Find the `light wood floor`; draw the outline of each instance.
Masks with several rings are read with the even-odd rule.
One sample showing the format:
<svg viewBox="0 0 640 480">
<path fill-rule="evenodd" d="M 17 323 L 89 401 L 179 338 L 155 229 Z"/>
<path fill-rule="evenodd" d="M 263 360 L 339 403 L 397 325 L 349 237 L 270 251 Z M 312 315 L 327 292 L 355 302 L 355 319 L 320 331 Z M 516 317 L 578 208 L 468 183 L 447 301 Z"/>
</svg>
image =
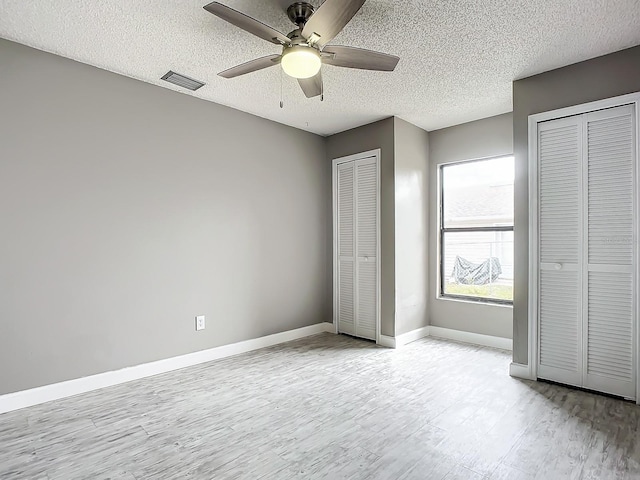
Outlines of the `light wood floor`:
<svg viewBox="0 0 640 480">
<path fill-rule="evenodd" d="M 640 479 L 640 407 L 622 401 L 549 384 L 520 381 L 507 376 L 510 355 L 506 352 L 427 338 L 395 351 L 343 336 L 321 335 L 7 414 L 0 415 L 0 479 L 12 479 L 258 479 L 456 479 L 471 480 Z"/>
</svg>

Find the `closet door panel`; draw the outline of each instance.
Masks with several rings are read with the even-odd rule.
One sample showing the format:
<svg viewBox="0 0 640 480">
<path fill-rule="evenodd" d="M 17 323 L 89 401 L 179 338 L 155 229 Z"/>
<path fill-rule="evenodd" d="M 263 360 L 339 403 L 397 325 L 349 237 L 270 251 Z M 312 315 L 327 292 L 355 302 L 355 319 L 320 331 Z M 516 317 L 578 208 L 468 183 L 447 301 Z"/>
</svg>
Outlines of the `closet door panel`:
<svg viewBox="0 0 640 480">
<path fill-rule="evenodd" d="M 376 340 L 377 298 L 377 221 L 377 195 L 378 191 L 376 157 L 356 161 L 356 228 L 357 232 L 356 249 L 357 274 L 356 278 L 357 300 L 356 335 L 363 338 Z"/>
<path fill-rule="evenodd" d="M 358 267 L 358 314 L 356 328 L 356 335 L 360 337 L 375 340 L 376 338 L 376 299 L 377 295 L 376 280 L 376 265 L 374 261 L 358 259 L 357 263 Z"/>
<path fill-rule="evenodd" d="M 356 274 L 355 267 L 355 167 L 353 163 L 340 164 L 337 169 L 337 246 L 338 250 L 337 267 L 338 286 L 337 291 L 337 310 L 338 332 L 355 335 L 356 302 L 355 281 Z"/>
<path fill-rule="evenodd" d="M 581 370 L 582 366 L 581 361 L 582 350 L 580 342 L 581 336 L 581 321 L 579 313 L 580 308 L 579 301 L 580 288 L 578 278 L 578 271 L 562 271 L 544 270 L 540 272 L 539 331 L 540 343 L 538 377 L 578 386 L 582 379 Z"/>
<path fill-rule="evenodd" d="M 627 397 L 635 397 L 635 355 L 633 346 L 635 337 L 634 264 L 635 171 L 635 131 L 633 109 L 630 105 L 591 113 L 584 116 L 587 145 L 586 157 L 587 165 L 588 285 L 588 304 L 585 315 L 585 333 L 587 337 L 585 387 Z"/>
<path fill-rule="evenodd" d="M 582 365 L 581 288 L 581 256 L 582 228 L 581 179 L 582 131 L 579 118 L 572 117 L 543 123 L 538 125 L 539 237 L 539 266 L 538 331 L 539 339 L 538 362 L 538 377 L 579 386 L 582 379 Z"/>
<path fill-rule="evenodd" d="M 361 258 L 367 257 L 372 258 L 376 258 L 377 246 L 377 170 L 375 161 L 375 157 L 358 161 L 356 165 L 357 191 L 357 256 Z"/>
<path fill-rule="evenodd" d="M 634 131 L 632 111 L 631 107 L 620 107 L 586 115 L 588 171 L 588 264 L 613 265 L 632 265 L 634 258 L 634 191 Z"/>
<path fill-rule="evenodd" d="M 340 260 L 338 263 L 338 277 L 339 281 L 338 290 L 338 332 L 355 335 L 355 302 L 354 279 L 354 260 Z"/>
<path fill-rule="evenodd" d="M 633 275 L 630 273 L 590 271 L 588 277 L 588 327 L 586 387 L 607 393 L 629 397 L 635 397 L 633 331 Z"/>
<path fill-rule="evenodd" d="M 539 176 L 539 248 L 541 264 L 557 263 L 577 265 L 579 261 L 581 234 L 581 184 L 580 180 L 581 164 L 581 129 L 577 119 L 573 118 L 543 123 L 539 125 L 539 150 L 538 154 Z"/>
</svg>

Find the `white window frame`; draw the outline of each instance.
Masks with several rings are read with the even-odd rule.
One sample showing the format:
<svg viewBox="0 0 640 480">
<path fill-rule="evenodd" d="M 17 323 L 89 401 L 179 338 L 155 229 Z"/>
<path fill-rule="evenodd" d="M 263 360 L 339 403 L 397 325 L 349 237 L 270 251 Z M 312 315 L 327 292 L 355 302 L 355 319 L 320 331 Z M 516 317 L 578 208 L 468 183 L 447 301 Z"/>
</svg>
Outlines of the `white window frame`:
<svg viewBox="0 0 640 480">
<path fill-rule="evenodd" d="M 514 231 L 514 225 L 506 226 L 479 227 L 461 228 L 444 228 L 444 201 L 443 172 L 445 167 L 469 163 L 507 158 L 512 158 L 515 156 L 511 153 L 457 161 L 453 162 L 445 162 L 436 165 L 437 183 L 437 237 L 436 241 L 437 245 L 437 259 L 436 298 L 439 300 L 448 300 L 460 302 L 466 302 L 487 304 L 495 306 L 513 307 L 513 300 L 505 300 L 444 293 L 444 270 L 443 266 L 444 258 L 444 247 L 443 243 L 445 231 L 494 231 L 492 232 Z"/>
</svg>

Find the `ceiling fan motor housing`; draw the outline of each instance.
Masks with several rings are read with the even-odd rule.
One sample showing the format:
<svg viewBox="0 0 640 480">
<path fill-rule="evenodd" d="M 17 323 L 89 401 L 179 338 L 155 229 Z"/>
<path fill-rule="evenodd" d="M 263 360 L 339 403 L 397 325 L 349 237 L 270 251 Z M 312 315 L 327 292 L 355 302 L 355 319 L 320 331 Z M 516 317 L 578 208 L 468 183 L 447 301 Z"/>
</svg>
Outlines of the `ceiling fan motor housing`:
<svg viewBox="0 0 640 480">
<path fill-rule="evenodd" d="M 293 23 L 302 28 L 307 21 L 315 11 L 314 7 L 310 4 L 305 2 L 295 2 L 288 7 L 287 12 L 288 17 Z"/>
<path fill-rule="evenodd" d="M 298 45 L 309 46 L 309 41 L 302 36 L 302 29 L 298 28 L 290 32 L 287 36 L 290 40 L 289 45 L 285 45 L 285 49 L 288 46 L 293 46 Z"/>
</svg>

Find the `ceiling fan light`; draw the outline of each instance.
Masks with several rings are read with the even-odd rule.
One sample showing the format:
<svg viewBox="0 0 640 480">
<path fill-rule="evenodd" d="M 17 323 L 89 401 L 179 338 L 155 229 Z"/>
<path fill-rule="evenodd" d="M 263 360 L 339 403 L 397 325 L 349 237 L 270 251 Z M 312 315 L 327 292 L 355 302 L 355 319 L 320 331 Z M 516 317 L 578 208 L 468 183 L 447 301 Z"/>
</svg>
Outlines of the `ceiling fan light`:
<svg viewBox="0 0 640 480">
<path fill-rule="evenodd" d="M 285 73 L 292 77 L 301 79 L 313 77 L 319 72 L 321 65 L 321 60 L 319 52 L 315 48 L 304 46 L 293 46 L 285 49 L 282 56 L 281 65 Z"/>
</svg>

